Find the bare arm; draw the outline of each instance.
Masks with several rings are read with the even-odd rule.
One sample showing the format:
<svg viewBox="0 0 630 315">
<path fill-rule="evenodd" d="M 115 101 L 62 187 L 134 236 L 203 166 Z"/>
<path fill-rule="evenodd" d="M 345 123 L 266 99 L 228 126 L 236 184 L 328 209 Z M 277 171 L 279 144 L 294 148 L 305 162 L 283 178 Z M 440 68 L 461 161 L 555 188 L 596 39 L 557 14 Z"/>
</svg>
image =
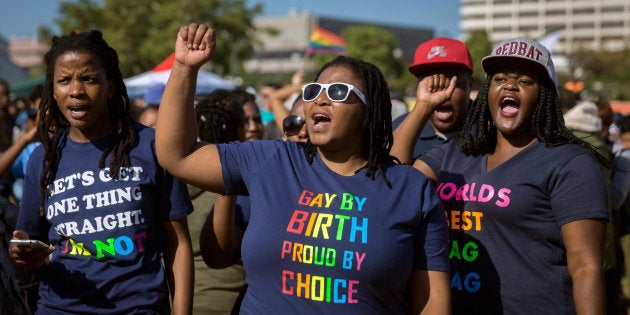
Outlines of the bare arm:
<svg viewBox="0 0 630 315">
<path fill-rule="evenodd" d="M 36 136 L 37 128 L 31 128 L 27 133 L 23 135 L 13 144 L 5 151 L 0 154 L 0 176 L 4 175 L 11 167 L 14 162 L 21 152 L 28 144 L 34 140 Z"/>
<path fill-rule="evenodd" d="M 284 106 L 284 101 L 288 98 L 295 93 L 299 93 L 301 89 L 301 86 L 291 85 L 287 85 L 278 89 L 271 94 L 270 97 L 271 108 L 274 114 L 274 120 L 277 126 L 281 130 L 283 130 L 283 122 L 284 118 L 288 116 L 289 113 Z"/>
<path fill-rule="evenodd" d="M 577 314 L 605 314 L 606 303 L 605 292 L 605 287 L 602 270 L 604 245 L 605 241 L 606 223 L 600 220 L 585 219 L 572 222 L 566 224 L 561 227 L 561 232 L 566 248 L 568 264 L 568 270 L 573 283 L 573 298 L 575 305 Z"/>
<path fill-rule="evenodd" d="M 402 163 L 410 164 L 414 161 L 412 154 L 415 142 L 434 110 L 438 105 L 449 99 L 455 88 L 457 77 L 453 76 L 449 81 L 447 77 L 443 75 L 434 75 L 425 77 L 419 82 L 416 94 L 416 102 L 413 109 L 401 123 L 393 132 L 394 142 L 391 151 L 391 155 L 399 158 Z"/>
<path fill-rule="evenodd" d="M 156 129 L 156 150 L 159 163 L 169 172 L 183 181 L 207 190 L 220 193 L 224 192 L 223 178 L 221 172 L 221 165 L 216 147 L 212 145 L 197 145 L 197 127 L 195 119 L 193 102 L 194 98 L 198 71 L 203 64 L 210 60 L 215 47 L 214 31 L 205 25 L 192 23 L 186 26 L 181 27 L 178 33 L 175 48 L 175 61 L 163 94 L 158 115 Z"/>
<path fill-rule="evenodd" d="M 410 286 L 411 302 L 411 314 L 442 314 L 446 315 L 451 313 L 451 299 L 449 283 L 449 275 L 447 272 L 435 271 L 413 270 Z"/>
<path fill-rule="evenodd" d="M 292 77 L 291 84 L 282 87 L 274 91 L 270 96 L 271 109 L 274 115 L 274 120 L 277 126 L 281 130 L 283 130 L 283 119 L 289 115 L 289 113 L 285 107 L 284 102 L 291 96 L 295 93 L 300 93 L 303 80 L 304 72 L 303 70 L 297 70 Z"/>
<path fill-rule="evenodd" d="M 167 240 L 166 248 L 164 252 L 164 264 L 169 282 L 169 286 L 172 296 L 172 314 L 178 315 L 183 314 L 192 314 L 192 309 L 194 278 L 194 273 L 192 247 L 186 217 L 178 220 L 165 223 L 165 228 L 168 235 Z"/>
<path fill-rule="evenodd" d="M 423 161 L 419 159 L 416 159 L 413 164 L 413 167 L 421 171 L 434 185 L 437 181 L 437 176 L 433 170 Z"/>
<path fill-rule="evenodd" d="M 204 262 L 211 268 L 224 268 L 236 262 L 240 257 L 240 251 L 243 232 L 235 225 L 234 214 L 236 196 L 222 196 L 217 196 L 213 207 L 213 211 L 210 212 L 201 230 L 199 243 Z"/>
</svg>

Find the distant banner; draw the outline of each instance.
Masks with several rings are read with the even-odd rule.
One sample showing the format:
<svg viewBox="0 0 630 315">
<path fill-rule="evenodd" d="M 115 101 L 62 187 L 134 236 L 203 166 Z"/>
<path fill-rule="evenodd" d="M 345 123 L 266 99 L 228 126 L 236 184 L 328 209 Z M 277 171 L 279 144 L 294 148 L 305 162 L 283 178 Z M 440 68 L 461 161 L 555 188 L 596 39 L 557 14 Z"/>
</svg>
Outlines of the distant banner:
<svg viewBox="0 0 630 315">
<path fill-rule="evenodd" d="M 347 46 L 347 42 L 340 36 L 320 27 L 315 27 L 310 37 L 310 42 L 307 50 L 307 54 L 320 53 L 330 53 L 342 55 L 344 54 Z"/>
</svg>

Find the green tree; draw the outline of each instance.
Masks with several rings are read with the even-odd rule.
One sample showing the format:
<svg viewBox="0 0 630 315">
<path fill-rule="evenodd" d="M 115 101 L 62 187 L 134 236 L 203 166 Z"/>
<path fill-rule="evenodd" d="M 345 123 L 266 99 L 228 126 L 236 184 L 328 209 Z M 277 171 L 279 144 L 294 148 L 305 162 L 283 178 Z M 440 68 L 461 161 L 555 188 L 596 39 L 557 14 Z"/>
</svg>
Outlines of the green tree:
<svg viewBox="0 0 630 315">
<path fill-rule="evenodd" d="M 473 78 L 476 82 L 481 83 L 485 77 L 485 73 L 481 65 L 482 58 L 490 54 L 492 51 L 493 44 L 492 44 L 486 31 L 484 30 L 477 30 L 468 34 L 465 41 L 464 41 L 469 51 L 470 51 L 473 62 Z"/>
<path fill-rule="evenodd" d="M 577 78 L 585 83 L 585 89 L 588 94 L 596 94 L 601 95 L 610 100 L 626 100 L 630 98 L 630 66 L 630 47 L 620 51 L 595 51 L 584 49 L 580 49 L 576 52 L 568 56 L 571 72 L 575 73 L 578 68 L 581 75 Z"/>
<path fill-rule="evenodd" d="M 149 70 L 174 51 L 174 40 L 180 26 L 190 22 L 206 23 L 217 30 L 217 50 L 208 68 L 221 75 L 235 73 L 241 69 L 240 62 L 234 63 L 235 58 L 239 61 L 250 58 L 253 54 L 256 39 L 252 22 L 254 16 L 262 11 L 262 6 L 258 4 L 250 8 L 245 7 L 245 0 L 180 0 L 176 1 L 162 0 L 79 0 L 61 2 L 60 17 L 54 21 L 63 33 L 75 30 L 99 29 L 103 32 L 105 39 L 118 51 L 121 70 L 126 77 Z M 40 28 L 40 35 L 44 39 L 53 33 L 48 30 Z M 239 66 L 239 70 L 230 69 Z"/>
<path fill-rule="evenodd" d="M 391 33 L 380 27 L 369 25 L 357 25 L 344 28 L 340 35 L 345 39 L 348 44 L 345 55 L 363 60 L 371 63 L 378 67 L 388 81 L 390 88 L 403 90 L 407 83 L 401 83 L 401 75 L 405 74 L 402 64 L 395 56 L 395 51 L 400 47 L 397 38 Z M 312 56 L 315 69 L 319 69 L 327 62 L 335 58 L 335 54 L 318 53 Z"/>
<path fill-rule="evenodd" d="M 401 61 L 397 58 L 395 53 L 399 48 L 399 42 L 395 35 L 381 27 L 370 25 L 359 25 L 347 27 L 343 30 L 341 35 L 348 43 L 346 55 L 360 59 L 373 64 L 379 68 L 387 80 L 390 88 L 401 90 L 405 87 L 407 82 L 401 81 L 401 76 L 406 73 Z"/>
</svg>

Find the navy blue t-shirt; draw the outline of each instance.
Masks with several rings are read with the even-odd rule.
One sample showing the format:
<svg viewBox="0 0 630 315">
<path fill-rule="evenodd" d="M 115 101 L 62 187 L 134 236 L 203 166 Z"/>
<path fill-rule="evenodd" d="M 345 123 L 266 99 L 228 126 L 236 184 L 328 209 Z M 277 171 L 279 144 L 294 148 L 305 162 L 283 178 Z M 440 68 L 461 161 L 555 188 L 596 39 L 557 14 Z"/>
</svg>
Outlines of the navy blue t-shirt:
<svg viewBox="0 0 630 315">
<path fill-rule="evenodd" d="M 437 192 L 447 213 L 451 242 L 451 284 L 454 314 L 575 314 L 570 277 L 567 268 L 567 259 L 560 229 L 563 224 L 582 219 L 608 219 L 608 200 L 603 174 L 594 159 L 580 146 L 571 144 L 553 147 L 537 142 L 490 171 L 486 170 L 487 154 L 478 157 L 464 155 L 454 141 L 430 151 L 419 158 L 429 165 L 438 177 Z"/>
<path fill-rule="evenodd" d="M 37 270 L 40 282 L 38 314 L 134 314 L 139 313 L 170 314 L 169 296 L 162 260 L 166 239 L 163 222 L 187 216 L 193 209 L 185 184 L 177 180 L 160 167 L 155 154 L 154 129 L 142 126 L 134 122 L 133 126 L 138 135 L 130 154 L 131 168 L 121 169 L 119 180 L 112 180 L 109 174 L 109 166 L 99 170 L 98 162 L 104 149 L 113 139 L 113 134 L 94 142 L 78 144 L 65 135 L 60 143 L 61 154 L 55 179 L 51 188 L 52 195 L 45 204 L 44 212 L 45 224 L 40 218 L 40 175 L 42 171 L 43 146 L 37 147 L 29 160 L 17 228 L 26 231 L 32 239 L 49 239 L 55 249 L 51 256 L 51 263 Z"/>
<path fill-rule="evenodd" d="M 454 133 L 447 134 L 445 135 L 436 133 L 431 124 L 428 121 L 424 126 L 420 134 L 416 140 L 412 154 L 414 158 L 430 150 L 434 147 L 449 142 L 454 135 Z M 395 130 L 406 117 L 410 113 L 405 113 L 392 121 L 392 130 Z"/>
<path fill-rule="evenodd" d="M 283 313 L 306 314 L 409 314 L 409 305 L 407 288 L 412 269 L 448 271 L 447 233 L 444 213 L 428 179 L 410 166 L 387 163 L 384 168 L 393 188 L 388 187 L 379 174 L 373 179 L 367 177 L 364 170 L 352 176 L 342 176 L 333 172 L 316 156 L 312 164 L 308 163 L 303 149 L 295 142 L 272 140 L 217 145 L 223 167 L 223 176 L 228 193 L 241 193 L 246 189 L 249 193 L 251 205 L 250 219 L 242 243 L 242 254 L 248 287 L 241 309 L 242 314 L 279 314 Z"/>
</svg>

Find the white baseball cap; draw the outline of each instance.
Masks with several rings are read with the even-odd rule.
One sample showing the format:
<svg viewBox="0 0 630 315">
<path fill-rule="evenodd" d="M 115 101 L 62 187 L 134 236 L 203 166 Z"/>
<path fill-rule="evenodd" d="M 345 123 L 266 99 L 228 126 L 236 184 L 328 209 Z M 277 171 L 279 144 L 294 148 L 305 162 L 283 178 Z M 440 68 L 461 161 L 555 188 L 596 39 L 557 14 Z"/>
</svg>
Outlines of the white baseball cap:
<svg viewBox="0 0 630 315">
<path fill-rule="evenodd" d="M 491 73 L 497 67 L 503 65 L 508 65 L 513 64 L 518 61 L 524 62 L 532 66 L 532 68 L 540 73 L 552 81 L 557 87 L 557 77 L 554 65 L 551 57 L 551 53 L 541 44 L 529 38 L 521 37 L 502 41 L 493 48 L 491 55 L 487 56 L 482 59 L 482 67 L 486 73 Z"/>
</svg>

